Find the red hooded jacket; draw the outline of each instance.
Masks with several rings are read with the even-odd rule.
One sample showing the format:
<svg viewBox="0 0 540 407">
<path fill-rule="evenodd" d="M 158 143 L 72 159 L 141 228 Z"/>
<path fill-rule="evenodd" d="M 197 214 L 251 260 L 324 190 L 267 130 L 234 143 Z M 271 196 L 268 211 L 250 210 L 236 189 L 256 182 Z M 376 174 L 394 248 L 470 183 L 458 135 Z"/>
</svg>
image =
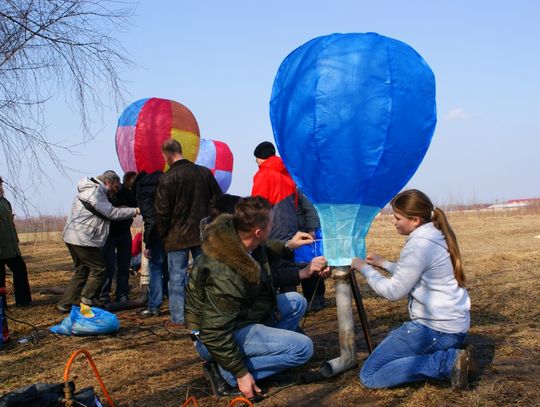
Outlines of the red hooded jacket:
<svg viewBox="0 0 540 407">
<path fill-rule="evenodd" d="M 271 156 L 260 164 L 258 172 L 255 175 L 253 181 L 252 196 L 261 196 L 269 200 L 273 207 L 274 217 L 273 226 L 270 238 L 280 240 L 286 240 L 291 238 L 298 230 L 298 224 L 296 211 L 298 203 L 298 197 L 296 185 L 289 174 L 281 158 L 276 156 Z"/>
</svg>

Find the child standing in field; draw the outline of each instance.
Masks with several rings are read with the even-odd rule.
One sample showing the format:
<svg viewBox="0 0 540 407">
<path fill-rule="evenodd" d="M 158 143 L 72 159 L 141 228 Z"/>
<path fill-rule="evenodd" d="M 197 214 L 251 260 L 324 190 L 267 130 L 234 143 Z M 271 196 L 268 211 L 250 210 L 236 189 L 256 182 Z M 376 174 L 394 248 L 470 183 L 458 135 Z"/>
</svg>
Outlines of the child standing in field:
<svg viewBox="0 0 540 407">
<path fill-rule="evenodd" d="M 369 254 L 364 261 L 358 258 L 354 258 L 350 267 L 361 272 L 371 287 L 380 295 L 392 301 L 401 299 L 408 295 L 408 306 L 411 320 L 391 332 L 378 346 L 365 362 L 359 374 L 362 384 L 369 388 L 383 388 L 426 379 L 450 379 L 453 387 L 462 389 L 468 386 L 468 375 L 472 365 L 470 350 L 461 348 L 470 325 L 470 301 L 465 285 L 465 278 L 458 243 L 443 211 L 435 207 L 425 194 L 417 190 L 407 190 L 397 195 L 391 202 L 393 210 L 393 222 L 399 234 L 408 236 L 397 263 L 390 262 L 376 254 Z M 388 279 L 371 266 L 382 268 L 391 275 Z"/>
</svg>

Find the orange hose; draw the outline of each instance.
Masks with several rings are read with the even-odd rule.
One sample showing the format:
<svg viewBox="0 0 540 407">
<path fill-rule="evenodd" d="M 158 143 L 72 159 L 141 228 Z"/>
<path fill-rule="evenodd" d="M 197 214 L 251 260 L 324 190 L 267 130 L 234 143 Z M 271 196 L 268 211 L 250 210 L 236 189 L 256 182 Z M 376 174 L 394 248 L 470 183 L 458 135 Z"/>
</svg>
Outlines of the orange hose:
<svg viewBox="0 0 540 407">
<path fill-rule="evenodd" d="M 194 396 L 190 396 L 182 405 L 182 407 L 186 407 L 190 405 L 190 403 L 192 403 L 194 407 L 198 407 L 198 404 L 196 398 Z"/>
<path fill-rule="evenodd" d="M 237 397 L 230 401 L 229 406 L 229 407 L 233 407 L 234 406 L 238 403 L 243 403 L 249 407 L 253 407 L 253 406 L 252 402 L 248 399 L 244 397 L 240 396 Z"/>
<path fill-rule="evenodd" d="M 93 370 L 100 387 L 104 394 L 108 402 L 110 407 L 115 407 L 114 403 L 110 397 L 108 392 L 100 376 L 96 366 L 88 350 L 82 348 L 73 352 L 69 359 L 66 365 L 64 372 L 64 382 L 68 384 L 69 378 L 69 374 L 71 366 L 76 356 L 82 353 L 85 355 L 89 363 Z"/>
</svg>

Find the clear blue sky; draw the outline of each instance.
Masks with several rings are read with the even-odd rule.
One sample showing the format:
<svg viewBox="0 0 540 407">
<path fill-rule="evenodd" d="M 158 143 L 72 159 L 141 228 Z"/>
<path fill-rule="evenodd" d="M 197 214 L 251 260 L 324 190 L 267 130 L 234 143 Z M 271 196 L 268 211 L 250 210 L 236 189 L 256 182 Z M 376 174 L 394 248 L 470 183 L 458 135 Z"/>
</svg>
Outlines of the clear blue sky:
<svg viewBox="0 0 540 407">
<path fill-rule="evenodd" d="M 230 193 L 248 195 L 256 168 L 252 150 L 260 141 L 273 139 L 269 116 L 269 102 L 273 80 L 280 63 L 292 50 L 314 37 L 339 32 L 374 32 L 406 42 L 418 51 L 431 67 L 436 76 L 438 121 L 433 141 L 424 161 L 408 186 L 424 190 L 437 204 L 482 202 L 540 196 L 540 158 L 539 96 L 540 92 L 540 3 L 534 0 L 456 1 L 305 1 L 157 1 L 142 0 L 137 7 L 132 26 L 118 35 L 137 67 L 123 72 L 128 92 L 126 104 L 144 97 L 159 97 L 173 99 L 189 107 L 198 121 L 202 138 L 220 140 L 229 144 L 235 157 L 235 169 Z M 87 175 L 96 175 L 109 168 L 121 172 L 114 146 L 116 122 L 121 110 L 110 110 L 101 123 L 96 117 L 94 129 L 100 132 L 94 140 L 78 148 L 78 155 L 62 156 L 66 165 L 71 168 L 69 180 L 50 168 L 51 185 L 45 184 L 30 196 L 44 214 L 64 214 L 69 212 L 78 179 Z M 60 100 L 53 100 L 47 110 L 48 131 L 52 139 L 75 142 L 81 139 L 81 130 L 75 114 Z"/>
</svg>

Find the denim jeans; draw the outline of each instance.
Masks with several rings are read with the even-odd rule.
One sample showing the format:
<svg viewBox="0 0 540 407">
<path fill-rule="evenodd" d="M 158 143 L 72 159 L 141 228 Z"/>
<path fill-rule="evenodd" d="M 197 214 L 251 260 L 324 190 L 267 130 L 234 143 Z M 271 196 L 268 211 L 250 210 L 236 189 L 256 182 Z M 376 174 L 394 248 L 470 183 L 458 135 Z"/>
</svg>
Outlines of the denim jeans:
<svg viewBox="0 0 540 407">
<path fill-rule="evenodd" d="M 171 317 L 171 321 L 174 323 L 184 323 L 184 310 L 185 290 L 188 280 L 187 272 L 189 256 L 190 251 L 194 261 L 201 255 L 201 250 L 200 246 L 196 246 L 190 248 L 174 251 L 167 252 L 168 261 L 169 277 L 168 291 L 169 299 L 169 306 Z"/>
<path fill-rule="evenodd" d="M 305 364 L 311 357 L 313 353 L 313 345 L 311 339 L 305 335 L 295 331 L 307 308 L 307 302 L 303 296 L 295 291 L 277 295 L 277 302 L 280 318 L 271 326 L 260 324 L 252 324 L 237 330 L 233 334 L 236 342 L 244 358 L 244 363 L 256 381 L 277 373 L 288 368 Z M 211 355 L 199 339 L 195 345 L 200 357 L 204 360 L 211 360 Z M 232 386 L 237 387 L 236 377 L 230 372 L 219 366 L 220 371 L 224 379 Z"/>
<path fill-rule="evenodd" d="M 150 251 L 150 257 L 148 260 L 148 268 L 150 276 L 148 309 L 153 311 L 159 309 L 162 304 L 163 298 L 163 271 L 165 256 L 162 245 L 161 240 L 156 240 L 149 249 Z"/>
<path fill-rule="evenodd" d="M 130 264 L 130 268 L 137 271 L 141 268 L 142 258 L 142 253 L 138 253 L 137 255 L 131 257 Z"/>
<path fill-rule="evenodd" d="M 416 322 L 410 320 L 391 332 L 376 348 L 365 362 L 359 374 L 360 380 L 366 388 L 382 388 L 395 386 L 400 384 L 424 380 L 428 378 L 439 379 L 449 378 L 454 363 L 456 359 L 459 348 L 464 341 L 467 333 L 447 333 L 434 330 Z"/>
</svg>

